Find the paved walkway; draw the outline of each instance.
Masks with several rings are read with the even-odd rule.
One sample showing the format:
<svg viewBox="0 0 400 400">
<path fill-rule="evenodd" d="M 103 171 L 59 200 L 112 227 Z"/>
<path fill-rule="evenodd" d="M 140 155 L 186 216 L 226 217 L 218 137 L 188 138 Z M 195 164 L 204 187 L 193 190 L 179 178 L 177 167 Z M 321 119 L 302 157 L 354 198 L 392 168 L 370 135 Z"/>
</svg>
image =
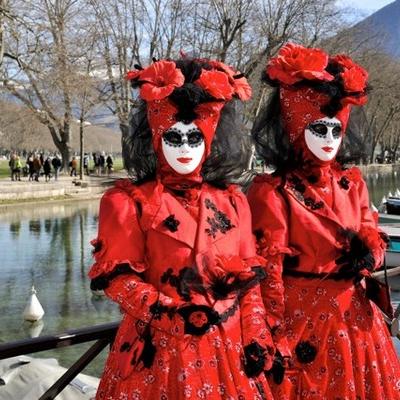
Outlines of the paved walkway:
<svg viewBox="0 0 400 400">
<path fill-rule="evenodd" d="M 28 177 L 22 177 L 20 181 L 13 181 L 9 178 L 0 179 L 0 204 L 23 200 L 34 200 L 58 198 L 77 198 L 81 199 L 86 198 L 94 198 L 99 197 L 116 179 L 127 176 L 123 171 L 120 173 L 113 174 L 109 176 L 85 176 L 83 181 L 79 181 L 79 177 L 61 176 L 56 182 L 53 177 L 49 182 L 45 182 L 44 176 L 40 178 L 39 182 L 35 181 L 28 181 Z"/>
</svg>

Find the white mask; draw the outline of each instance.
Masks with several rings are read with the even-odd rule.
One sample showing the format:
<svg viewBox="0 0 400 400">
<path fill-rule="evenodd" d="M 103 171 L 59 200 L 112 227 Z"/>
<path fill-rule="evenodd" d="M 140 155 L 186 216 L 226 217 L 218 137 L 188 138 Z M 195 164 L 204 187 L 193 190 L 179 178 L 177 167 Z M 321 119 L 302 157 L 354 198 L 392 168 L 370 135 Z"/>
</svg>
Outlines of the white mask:
<svg viewBox="0 0 400 400">
<path fill-rule="evenodd" d="M 161 141 L 163 154 L 167 162 L 175 172 L 184 175 L 189 174 L 197 168 L 202 160 L 205 150 L 204 136 L 194 123 L 186 124 L 181 122 L 177 122 L 164 133 Z"/>
<path fill-rule="evenodd" d="M 316 120 L 309 124 L 305 131 L 305 141 L 308 148 L 320 161 L 332 161 L 336 156 L 342 141 L 342 129 L 341 122 L 336 118 L 326 117 Z"/>
</svg>

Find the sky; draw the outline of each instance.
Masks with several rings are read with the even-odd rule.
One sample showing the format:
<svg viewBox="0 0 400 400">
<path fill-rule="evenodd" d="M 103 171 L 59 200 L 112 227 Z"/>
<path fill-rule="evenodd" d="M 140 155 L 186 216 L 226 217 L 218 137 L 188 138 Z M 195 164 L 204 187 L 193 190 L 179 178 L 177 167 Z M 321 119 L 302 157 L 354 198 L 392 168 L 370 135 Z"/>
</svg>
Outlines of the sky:
<svg viewBox="0 0 400 400">
<path fill-rule="evenodd" d="M 359 9 L 363 11 L 369 15 L 385 6 L 395 1 L 393 0 L 339 0 L 338 3 L 344 5 L 353 7 Z"/>
</svg>

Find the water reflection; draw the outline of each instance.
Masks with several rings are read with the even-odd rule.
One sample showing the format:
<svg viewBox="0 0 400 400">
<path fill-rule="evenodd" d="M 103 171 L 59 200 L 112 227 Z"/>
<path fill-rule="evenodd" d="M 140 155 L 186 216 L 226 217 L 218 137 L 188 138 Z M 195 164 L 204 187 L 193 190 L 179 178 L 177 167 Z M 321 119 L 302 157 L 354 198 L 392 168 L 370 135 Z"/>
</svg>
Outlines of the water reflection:
<svg viewBox="0 0 400 400">
<path fill-rule="evenodd" d="M 17 239 L 20 233 L 21 227 L 21 222 L 19 221 L 15 221 L 17 222 L 11 222 L 9 227 L 10 233 L 11 233 L 13 238 Z"/>
<path fill-rule="evenodd" d="M 381 203 L 383 196 L 387 197 L 389 192 L 395 194 L 396 190 L 400 190 L 400 174 L 396 171 L 391 172 L 383 174 L 384 173 L 373 173 L 366 176 L 366 180 L 368 187 L 371 201 L 377 206 Z"/>
<path fill-rule="evenodd" d="M 89 281 L 86 276 L 88 269 L 92 262 L 90 240 L 96 236 L 98 217 L 98 201 L 45 204 L 25 206 L 12 206 L 0 209 L 1 277 L 0 306 L 1 319 L 0 328 L 0 341 L 5 342 L 41 334 L 59 333 L 67 330 L 117 320 L 120 316 L 118 307 L 106 299 L 93 297 L 89 289 Z M 390 191 L 395 192 L 400 185 L 400 174 L 391 173 L 386 175 L 374 174 L 367 177 L 367 181 L 371 198 L 376 205 L 380 199 Z M 30 289 L 33 284 L 37 290 L 39 299 L 46 313 L 43 320 L 43 325 L 27 326 L 22 319 L 22 313 L 30 294 Z M 68 366 L 80 356 L 87 346 L 74 347 L 48 352 L 44 356 L 57 357 L 63 365 Z M 87 373 L 100 374 L 103 362 L 100 360 L 87 369 Z M 400 300 L 400 292 L 394 292 L 394 299 Z"/>
<path fill-rule="evenodd" d="M 95 237 L 97 230 L 98 201 L 87 201 L 59 204 L 43 204 L 28 207 L 16 206 L 0 209 L 0 241 L 2 248 L 0 306 L 1 319 L 0 328 L 0 341 L 5 342 L 22 338 L 62 332 L 66 330 L 117 320 L 120 316 L 118 309 L 115 305 L 106 299 L 92 299 L 87 272 L 92 262 L 90 240 Z M 46 313 L 41 324 L 31 325 L 23 322 L 22 313 L 30 294 L 30 289 L 33 284 L 37 290 L 39 299 Z M 74 347 L 60 353 L 58 350 L 46 355 L 56 357 L 66 366 L 77 359 L 82 350 Z M 100 373 L 103 363 L 100 361 L 87 371 Z"/>
</svg>

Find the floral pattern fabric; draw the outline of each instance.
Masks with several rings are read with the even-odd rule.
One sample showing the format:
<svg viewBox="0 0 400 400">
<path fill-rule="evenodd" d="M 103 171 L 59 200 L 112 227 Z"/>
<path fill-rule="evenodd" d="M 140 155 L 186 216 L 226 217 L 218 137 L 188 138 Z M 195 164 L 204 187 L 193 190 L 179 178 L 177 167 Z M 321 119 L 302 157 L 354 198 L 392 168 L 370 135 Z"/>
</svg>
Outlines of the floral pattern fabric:
<svg viewBox="0 0 400 400">
<path fill-rule="evenodd" d="M 159 181 L 146 183 L 138 187 L 124 180 L 104 195 L 100 207 L 98 242 L 102 242 L 102 249 L 95 254 L 95 263 L 88 275 L 93 279 L 102 276 L 103 271 L 109 272 L 114 259 L 128 262 L 133 273 L 119 275 L 110 281 L 104 293 L 121 306 L 123 318 L 106 364 L 96 397 L 97 400 L 176 400 L 197 399 L 220 400 L 261 400 L 272 398 L 264 373 L 250 379 L 245 375 L 244 348 L 256 342 L 265 350 L 267 369 L 271 366 L 273 355 L 273 342 L 265 322 L 265 312 L 257 280 L 264 276 L 255 269 L 263 260 L 255 255 L 255 245 L 251 239 L 251 216 L 246 199 L 235 186 L 221 191 L 203 183 L 198 197 L 196 213 L 190 213 Z M 217 229 L 214 236 L 206 233 L 210 226 L 208 219 L 215 217 L 215 213 L 222 215 L 225 223 L 229 223 L 230 229 Z"/>
<path fill-rule="evenodd" d="M 377 268 L 382 264 L 385 246 L 378 233 L 375 217 L 369 208 L 368 191 L 357 169 L 344 171 L 331 167 L 330 177 L 322 188 L 310 183 L 300 171 L 279 179 L 265 175 L 257 178 L 250 189 L 248 197 L 253 215 L 253 225 L 258 243 L 258 250 L 268 261 L 266 266 L 267 278 L 262 284 L 262 293 L 267 313 L 267 320 L 273 329 L 276 346 L 282 354 L 291 357 L 280 385 L 270 379 L 274 399 L 283 400 L 305 399 L 326 400 L 400 400 L 400 364 L 386 326 L 377 306 L 367 298 L 363 280 L 355 284 L 353 279 L 332 279 L 339 267 L 336 262 L 340 257 L 346 244 L 343 235 L 344 231 L 357 232 L 369 247 Z M 322 207 L 311 207 L 321 202 Z"/>
</svg>

